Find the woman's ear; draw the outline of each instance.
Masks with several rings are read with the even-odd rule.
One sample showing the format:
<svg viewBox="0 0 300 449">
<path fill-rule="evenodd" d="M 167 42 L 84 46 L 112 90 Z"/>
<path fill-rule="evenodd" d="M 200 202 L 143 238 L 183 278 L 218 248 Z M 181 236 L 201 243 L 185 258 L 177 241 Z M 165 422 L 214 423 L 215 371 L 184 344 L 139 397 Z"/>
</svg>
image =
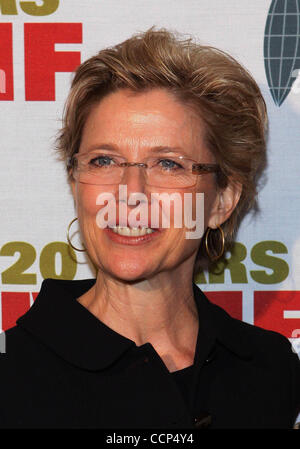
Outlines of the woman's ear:
<svg viewBox="0 0 300 449">
<path fill-rule="evenodd" d="M 74 200 L 75 198 L 75 184 L 76 186 L 74 179 L 72 178 L 70 178 L 70 184 L 73 196 Z"/>
<path fill-rule="evenodd" d="M 75 201 L 76 188 L 76 184 L 72 173 L 72 169 L 71 167 L 68 171 L 68 181 L 71 188 L 72 194 Z"/>
<path fill-rule="evenodd" d="M 76 183 L 72 175 L 73 174 L 69 174 L 69 178 L 68 180 L 71 191 L 73 198 L 75 210 L 77 209 L 76 202 Z"/>
<path fill-rule="evenodd" d="M 242 191 L 242 184 L 234 182 L 229 182 L 226 188 L 218 192 L 214 206 L 211 212 L 210 217 L 208 223 L 208 227 L 215 229 L 227 220 L 233 212 L 237 205 L 241 195 Z"/>
</svg>

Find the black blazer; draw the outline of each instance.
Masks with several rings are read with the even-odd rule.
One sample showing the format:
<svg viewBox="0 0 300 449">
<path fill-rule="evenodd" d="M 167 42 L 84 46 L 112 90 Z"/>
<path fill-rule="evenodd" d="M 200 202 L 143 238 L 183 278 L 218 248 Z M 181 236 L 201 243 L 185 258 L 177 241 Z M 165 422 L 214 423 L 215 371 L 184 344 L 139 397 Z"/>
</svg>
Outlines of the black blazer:
<svg viewBox="0 0 300 449">
<path fill-rule="evenodd" d="M 193 370 L 186 398 L 150 343 L 139 346 L 104 325 L 75 299 L 91 287 L 96 280 L 70 281 L 46 280 L 35 302 L 28 312 L 19 319 L 16 326 L 6 332 L 6 352 L 0 355 L 0 381 L 1 389 L 0 412 L 0 428 L 163 428 L 167 429 L 200 427 L 209 425 L 214 428 L 292 428 L 299 410 L 300 400 L 300 363 L 288 340 L 279 334 L 253 326 L 232 318 L 223 310 L 209 301 L 195 284 L 194 291 L 199 317 L 199 330 Z M 201 421 L 201 417 L 210 415 L 210 419 Z"/>
</svg>

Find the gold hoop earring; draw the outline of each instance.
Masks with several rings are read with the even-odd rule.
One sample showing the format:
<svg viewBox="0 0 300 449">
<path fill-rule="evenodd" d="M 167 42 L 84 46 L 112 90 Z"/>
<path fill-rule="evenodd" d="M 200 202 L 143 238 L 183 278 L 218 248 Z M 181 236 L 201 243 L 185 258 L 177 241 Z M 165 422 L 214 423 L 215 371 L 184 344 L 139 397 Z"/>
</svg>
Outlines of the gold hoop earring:
<svg viewBox="0 0 300 449">
<path fill-rule="evenodd" d="M 225 247 L 225 238 L 224 233 L 221 227 L 219 226 L 217 226 L 221 234 L 222 246 L 220 253 L 216 256 L 213 256 L 208 246 L 208 236 L 211 230 L 211 228 L 208 228 L 205 235 L 205 243 L 206 251 L 211 261 L 214 262 L 222 257 Z"/>
<path fill-rule="evenodd" d="M 77 251 L 82 252 L 86 251 L 86 249 L 85 248 L 81 249 L 83 248 L 78 248 L 74 246 L 71 242 L 69 234 L 70 230 L 71 227 L 73 223 L 77 220 L 79 219 L 77 217 L 73 219 L 69 224 L 67 230 L 67 240 L 69 244 L 73 249 Z"/>
</svg>

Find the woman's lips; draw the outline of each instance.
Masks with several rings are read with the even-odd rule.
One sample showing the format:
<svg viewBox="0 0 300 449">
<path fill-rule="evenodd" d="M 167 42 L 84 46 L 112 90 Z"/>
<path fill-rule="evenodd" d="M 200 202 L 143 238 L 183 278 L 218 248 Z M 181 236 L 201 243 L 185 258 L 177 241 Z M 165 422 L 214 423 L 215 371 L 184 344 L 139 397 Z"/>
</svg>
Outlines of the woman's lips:
<svg viewBox="0 0 300 449">
<path fill-rule="evenodd" d="M 150 233 L 146 233 L 143 235 L 137 235 L 139 236 L 133 235 L 121 235 L 113 231 L 114 230 L 108 227 L 109 228 L 104 229 L 104 230 L 109 238 L 111 240 L 117 243 L 127 245 L 131 245 L 133 246 L 142 244 L 147 243 L 157 238 L 161 231 L 160 229 L 151 229 L 154 231 Z"/>
</svg>

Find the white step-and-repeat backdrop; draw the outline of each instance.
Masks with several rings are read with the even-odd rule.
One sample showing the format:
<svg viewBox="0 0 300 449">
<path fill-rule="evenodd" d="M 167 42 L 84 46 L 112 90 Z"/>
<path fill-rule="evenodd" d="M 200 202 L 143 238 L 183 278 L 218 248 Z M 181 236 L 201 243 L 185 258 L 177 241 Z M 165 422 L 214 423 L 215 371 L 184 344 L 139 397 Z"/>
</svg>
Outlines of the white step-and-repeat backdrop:
<svg viewBox="0 0 300 449">
<path fill-rule="evenodd" d="M 66 240 L 67 226 L 75 215 L 73 202 L 62 165 L 57 159 L 54 149 L 55 136 L 60 126 L 63 107 L 68 91 L 73 71 L 80 62 L 93 55 L 101 48 L 121 42 L 137 31 L 143 31 L 155 25 L 195 36 L 201 43 L 216 46 L 230 53 L 249 69 L 259 84 L 266 100 L 270 121 L 268 166 L 264 186 L 260 194 L 260 212 L 255 216 L 249 216 L 243 222 L 232 252 L 225 254 L 228 262 L 224 271 L 218 273 L 203 273 L 197 277 L 197 282 L 212 300 L 240 319 L 281 333 L 290 339 L 296 352 L 300 353 L 300 0 L 46 0 L 34 1 L 0 0 L 0 93 L 1 107 L 0 220 L 1 232 L 0 251 L 1 293 L 0 326 L 4 330 L 14 325 L 16 319 L 28 309 L 34 300 L 44 277 L 79 279 L 95 276 L 81 253 L 76 253 L 77 263 L 69 256 Z"/>
</svg>

